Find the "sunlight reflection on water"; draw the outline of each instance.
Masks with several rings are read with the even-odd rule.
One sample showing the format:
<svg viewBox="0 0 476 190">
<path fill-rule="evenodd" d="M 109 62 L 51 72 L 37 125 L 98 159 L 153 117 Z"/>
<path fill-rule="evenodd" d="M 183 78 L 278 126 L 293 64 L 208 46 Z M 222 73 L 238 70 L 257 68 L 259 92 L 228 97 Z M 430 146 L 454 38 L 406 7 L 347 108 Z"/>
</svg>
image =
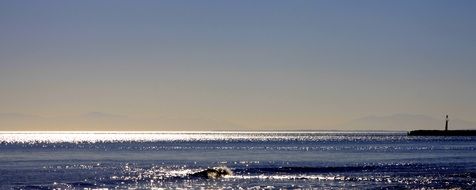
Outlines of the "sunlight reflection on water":
<svg viewBox="0 0 476 190">
<path fill-rule="evenodd" d="M 130 132 L 126 131 L 114 132 L 89 131 L 75 132 L 31 132 L 0 132 L 0 189 L 93 189 L 108 188 L 112 189 L 195 188 L 225 189 L 252 188 L 260 189 L 267 188 L 385 188 L 396 189 L 472 187 L 475 183 L 475 137 L 411 137 L 402 132 L 356 132 L 334 131 L 214 131 L 196 132 L 192 131 L 180 132 Z M 214 167 L 228 167 L 234 174 L 213 180 L 191 177 L 192 174 Z"/>
<path fill-rule="evenodd" d="M 300 132 L 287 132 L 246 131 L 239 131 L 233 132 L 229 131 L 221 132 L 216 131 L 194 132 L 123 132 L 96 132 L 0 132 L 0 142 L 5 143 L 78 143 L 86 142 L 90 143 L 105 142 L 129 142 L 127 141 L 140 142 L 167 141 L 235 141 L 239 140 L 252 141 L 306 141 L 333 140 L 345 139 L 348 140 L 377 140 L 384 137 L 387 141 L 390 133 L 395 138 L 402 138 L 404 133 L 399 132 L 385 133 L 380 133 L 372 132 L 369 136 L 355 135 L 358 134 L 365 134 L 364 132 L 360 133 L 352 132 Z"/>
</svg>

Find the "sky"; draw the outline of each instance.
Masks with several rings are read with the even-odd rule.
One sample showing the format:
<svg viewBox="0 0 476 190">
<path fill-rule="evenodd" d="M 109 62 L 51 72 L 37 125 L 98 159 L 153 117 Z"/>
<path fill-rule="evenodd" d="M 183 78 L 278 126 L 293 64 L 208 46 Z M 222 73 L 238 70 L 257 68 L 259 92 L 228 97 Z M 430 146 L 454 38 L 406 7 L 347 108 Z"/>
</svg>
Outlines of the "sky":
<svg viewBox="0 0 476 190">
<path fill-rule="evenodd" d="M 476 123 L 476 1 L 465 0 L 337 1 L 181 1 L 32 1 L 0 1 L 0 130 L 273 130 L 315 129 L 320 130 L 344 129 L 343 125 L 371 117 L 387 117 L 402 114 L 429 116 L 439 120 L 446 114 L 469 123 Z M 396 125 L 381 125 L 371 129 L 400 130 Z M 364 129 L 350 126 L 345 129 Z"/>
</svg>

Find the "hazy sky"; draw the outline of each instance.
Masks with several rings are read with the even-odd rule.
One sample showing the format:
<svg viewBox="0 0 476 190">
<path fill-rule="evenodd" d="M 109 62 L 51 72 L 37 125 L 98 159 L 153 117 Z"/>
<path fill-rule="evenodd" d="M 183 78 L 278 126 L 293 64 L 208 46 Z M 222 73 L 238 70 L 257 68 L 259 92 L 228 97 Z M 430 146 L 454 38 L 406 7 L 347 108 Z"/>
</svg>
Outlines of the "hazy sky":
<svg viewBox="0 0 476 190">
<path fill-rule="evenodd" d="M 0 1 L 0 112 L 9 120 L 12 115 L 18 120 L 23 120 L 22 129 L 88 130 L 95 129 L 117 129 L 114 124 L 121 123 L 124 130 L 144 129 L 149 130 L 197 129 L 278 129 L 328 129 L 361 117 L 409 113 L 439 117 L 446 113 L 469 122 L 476 122 L 476 1 L 452 0 L 346 1 L 84 1 Z M 106 123 L 96 122 L 95 117 L 128 120 Z M 17 121 L 6 121 L 0 129 L 13 130 Z M 48 121 L 20 119 L 31 115 Z"/>
</svg>

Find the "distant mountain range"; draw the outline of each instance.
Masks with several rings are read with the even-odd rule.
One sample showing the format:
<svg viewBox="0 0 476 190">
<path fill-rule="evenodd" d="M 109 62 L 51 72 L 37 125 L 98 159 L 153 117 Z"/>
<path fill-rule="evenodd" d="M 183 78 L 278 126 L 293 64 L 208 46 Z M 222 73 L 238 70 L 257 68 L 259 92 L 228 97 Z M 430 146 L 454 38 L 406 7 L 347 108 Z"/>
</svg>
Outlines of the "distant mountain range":
<svg viewBox="0 0 476 190">
<path fill-rule="evenodd" d="M 81 115 L 58 117 L 46 117 L 17 113 L 0 113 L 0 131 L 5 130 L 105 130 L 201 130 L 250 130 L 239 125 L 225 121 L 221 121 L 202 118 L 166 118 L 162 117 L 152 118 L 140 118 L 100 112 L 90 112 Z M 444 117 L 436 118 L 419 114 L 396 114 L 385 116 L 370 116 L 352 120 L 342 125 L 325 128 L 325 130 L 382 130 L 405 131 L 421 129 L 430 130 L 444 129 Z M 476 129 L 476 124 L 471 122 L 450 117 L 449 129 Z M 277 129 L 281 130 L 296 129 L 300 128 L 295 126 L 291 127 L 272 128 L 252 128 L 251 130 L 273 130 Z M 323 130 L 323 128 L 315 128 L 306 126 L 300 129 L 315 130 Z"/>
<path fill-rule="evenodd" d="M 171 118 L 161 117 L 153 118 L 131 117 L 125 115 L 121 115 L 101 112 L 90 112 L 79 115 L 47 117 L 17 113 L 0 113 L 0 131 L 15 131 L 20 130 L 32 131 L 30 130 L 39 131 L 47 130 L 50 131 L 75 130 L 83 131 L 96 130 L 104 131 L 111 130 L 123 130 L 127 131 L 140 130 L 150 131 L 173 130 L 183 130 L 187 131 L 206 130 L 245 130 L 241 126 L 225 121 L 214 120 L 205 118 Z"/>
</svg>

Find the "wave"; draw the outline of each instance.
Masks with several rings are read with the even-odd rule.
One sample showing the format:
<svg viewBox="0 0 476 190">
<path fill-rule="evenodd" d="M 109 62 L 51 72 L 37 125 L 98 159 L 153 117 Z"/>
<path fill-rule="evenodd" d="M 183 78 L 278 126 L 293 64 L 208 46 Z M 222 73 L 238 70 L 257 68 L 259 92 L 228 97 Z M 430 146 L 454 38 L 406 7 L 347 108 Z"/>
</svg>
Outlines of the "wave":
<svg viewBox="0 0 476 190">
<path fill-rule="evenodd" d="M 271 168 L 273 167 L 265 168 L 248 168 L 236 171 L 236 172 L 243 173 L 284 173 L 288 174 L 305 173 L 318 173 L 339 172 L 346 172 L 367 171 L 373 171 L 382 167 L 374 166 L 344 166 L 342 167 L 279 167 Z"/>
<path fill-rule="evenodd" d="M 213 179 L 221 178 L 227 176 L 232 176 L 233 174 L 233 173 L 230 168 L 224 167 L 217 167 L 213 168 L 209 168 L 192 174 L 190 174 L 186 177 L 198 178 Z"/>
<path fill-rule="evenodd" d="M 140 168 L 133 168 L 126 166 L 124 175 L 129 179 L 133 179 L 133 176 L 139 176 L 144 179 L 152 178 L 156 179 L 160 175 L 160 179 L 177 178 L 195 178 L 214 179 L 223 177 L 234 178 L 237 176 L 291 176 L 291 178 L 300 178 L 304 176 L 316 176 L 311 178 L 321 179 L 322 176 L 345 175 L 351 176 L 358 175 L 365 175 L 379 173 L 395 173 L 402 176 L 411 176 L 416 173 L 426 175 L 441 174 L 456 177 L 476 178 L 476 172 L 472 172 L 472 169 L 465 167 L 469 164 L 454 165 L 428 164 L 398 164 L 366 165 L 342 166 L 329 166 L 307 167 L 296 166 L 286 167 L 257 167 L 235 168 L 229 168 L 225 166 L 215 167 L 202 169 L 198 168 L 171 168 L 153 167 L 148 169 Z M 116 177 L 114 179 L 120 179 Z"/>
<path fill-rule="evenodd" d="M 460 187 L 464 189 L 476 185 L 476 172 L 465 170 L 445 170 L 445 166 L 421 164 L 397 164 L 393 165 L 332 166 L 314 167 L 267 167 L 233 168 L 220 167 L 210 168 L 155 167 L 146 168 L 132 165 L 125 165 L 119 173 L 85 181 L 65 181 L 48 185 L 21 185 L 15 186 L 11 189 L 72 189 L 95 188 L 128 188 L 149 189 L 153 187 L 178 188 L 204 187 L 213 188 L 225 187 L 244 188 L 253 187 L 257 184 L 285 188 L 294 188 L 293 184 L 301 184 L 301 188 L 312 187 L 323 188 L 331 186 L 338 187 L 348 187 L 354 185 L 362 187 L 380 187 L 401 189 L 430 188 L 449 188 Z M 437 168 L 437 171 L 423 171 L 422 168 Z"/>
</svg>

